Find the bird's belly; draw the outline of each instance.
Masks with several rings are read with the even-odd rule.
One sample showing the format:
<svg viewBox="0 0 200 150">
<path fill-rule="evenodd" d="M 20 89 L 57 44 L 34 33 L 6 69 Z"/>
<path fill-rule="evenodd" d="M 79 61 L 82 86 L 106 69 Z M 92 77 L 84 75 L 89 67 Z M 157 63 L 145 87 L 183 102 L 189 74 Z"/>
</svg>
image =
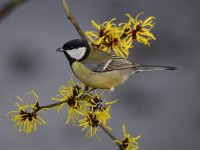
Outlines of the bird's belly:
<svg viewBox="0 0 200 150">
<path fill-rule="evenodd" d="M 78 74 L 76 74 L 77 78 L 81 81 L 88 86 L 95 88 L 108 89 L 119 86 L 121 84 L 125 81 L 125 78 L 124 78 L 117 73 L 114 72 L 116 71 L 111 71 L 113 72 L 99 73 L 94 73 L 88 76 L 83 77 Z"/>
<path fill-rule="evenodd" d="M 123 75 L 118 71 L 109 71 L 111 72 L 100 73 L 96 73 L 89 78 L 92 80 L 89 80 L 89 84 L 93 87 L 105 89 L 108 89 L 119 86 L 121 84 L 125 81 Z"/>
<path fill-rule="evenodd" d="M 78 79 L 86 85 L 95 88 L 108 89 L 119 86 L 121 84 L 127 79 L 128 79 L 128 74 L 121 70 L 117 70 L 106 72 L 99 73 L 90 71 L 90 70 L 83 65 L 81 64 L 73 64 L 72 68 L 74 73 Z"/>
</svg>

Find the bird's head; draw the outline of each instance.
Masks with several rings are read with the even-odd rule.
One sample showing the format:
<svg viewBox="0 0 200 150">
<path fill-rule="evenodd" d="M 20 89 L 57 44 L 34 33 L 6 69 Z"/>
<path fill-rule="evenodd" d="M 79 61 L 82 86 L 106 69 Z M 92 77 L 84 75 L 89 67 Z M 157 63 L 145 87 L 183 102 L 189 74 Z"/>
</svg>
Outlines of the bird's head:
<svg viewBox="0 0 200 150">
<path fill-rule="evenodd" d="M 65 54 L 71 65 L 74 61 L 81 61 L 88 57 L 88 56 L 90 52 L 90 46 L 86 40 L 79 39 L 76 39 L 69 41 L 64 44 L 63 47 L 57 49 L 57 51 L 62 52 Z"/>
</svg>

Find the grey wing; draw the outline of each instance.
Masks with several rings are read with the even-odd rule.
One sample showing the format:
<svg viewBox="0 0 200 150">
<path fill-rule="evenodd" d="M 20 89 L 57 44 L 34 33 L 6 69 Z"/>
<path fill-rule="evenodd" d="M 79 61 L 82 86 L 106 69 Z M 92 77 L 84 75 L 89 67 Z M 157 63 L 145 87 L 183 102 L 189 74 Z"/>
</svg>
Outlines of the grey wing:
<svg viewBox="0 0 200 150">
<path fill-rule="evenodd" d="M 104 67 L 105 71 L 122 70 L 124 69 L 133 68 L 138 66 L 142 66 L 139 64 L 133 63 L 129 61 L 128 60 L 117 56 L 113 56 L 112 59 L 113 60 L 109 63 L 110 64 L 106 66 L 106 70 Z"/>
<path fill-rule="evenodd" d="M 110 54 L 98 49 L 93 49 L 91 52 L 91 53 L 86 60 L 83 60 L 83 64 L 89 69 L 94 72 L 107 72 L 115 70 L 131 69 L 132 70 L 135 72 L 147 71 L 160 70 L 175 70 L 175 68 L 174 67 L 162 66 L 145 66 L 140 64 L 134 63 L 131 62 L 123 58 L 116 56 Z"/>
<path fill-rule="evenodd" d="M 140 65 L 135 63 L 131 63 L 131 62 L 123 58 L 116 56 L 111 56 L 113 57 L 106 62 L 102 63 L 101 63 L 95 66 L 92 67 L 94 68 L 91 68 L 92 71 L 97 72 L 106 72 L 116 70 L 121 70 L 125 69 L 132 68 L 139 66 L 142 66 Z"/>
</svg>

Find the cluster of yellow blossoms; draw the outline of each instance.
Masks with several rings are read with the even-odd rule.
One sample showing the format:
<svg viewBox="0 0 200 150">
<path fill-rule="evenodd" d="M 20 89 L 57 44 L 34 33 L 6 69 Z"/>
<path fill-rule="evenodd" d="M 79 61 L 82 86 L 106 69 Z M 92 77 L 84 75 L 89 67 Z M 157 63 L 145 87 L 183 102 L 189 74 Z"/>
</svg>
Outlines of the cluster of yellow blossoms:
<svg viewBox="0 0 200 150">
<path fill-rule="evenodd" d="M 131 137 L 131 135 L 127 133 L 126 134 L 126 130 L 125 125 L 122 125 L 122 126 L 124 137 L 122 141 L 116 140 L 114 142 L 119 144 L 124 148 L 122 149 L 129 150 L 136 150 L 140 147 L 139 146 L 137 141 L 141 138 L 141 136 L 133 137 Z"/>
<path fill-rule="evenodd" d="M 84 132 L 86 129 L 86 138 L 92 137 L 100 130 L 99 126 L 103 125 L 106 129 L 111 131 L 113 129 L 108 126 L 107 122 L 111 119 L 110 111 L 111 105 L 117 102 L 117 100 L 112 101 L 108 101 L 103 105 L 101 104 L 103 95 L 105 91 L 104 90 L 99 94 L 96 90 L 94 94 L 84 93 L 82 84 L 77 84 L 72 80 L 68 82 L 68 86 L 59 86 L 59 93 L 56 97 L 52 97 L 52 100 L 57 102 L 52 104 L 44 106 L 39 106 L 39 98 L 37 94 L 32 90 L 31 93 L 27 93 L 34 97 L 35 101 L 33 104 L 24 103 L 24 100 L 18 96 L 16 97 L 19 101 L 19 103 L 15 103 L 18 109 L 7 112 L 9 113 L 6 114 L 11 116 L 11 120 L 16 123 L 16 127 L 19 132 L 24 132 L 28 134 L 29 133 L 37 130 L 37 125 L 47 124 L 46 123 L 43 118 L 38 115 L 38 113 L 47 109 L 55 108 L 57 112 L 60 112 L 61 108 L 67 108 L 68 116 L 67 114 L 66 124 L 70 123 L 70 119 L 72 122 L 72 124 L 81 127 Z M 131 138 L 124 130 L 124 139 L 121 141 L 117 140 L 113 141 L 122 145 L 124 149 L 129 150 L 138 150 L 138 144 L 137 140 L 141 137 Z M 125 128 L 123 125 L 123 131 Z"/>
<path fill-rule="evenodd" d="M 31 95 L 34 97 L 35 101 L 33 104 L 24 103 L 24 102 L 22 98 L 18 96 L 16 97 L 19 102 L 13 104 L 17 106 L 17 109 L 15 110 L 9 111 L 6 116 L 9 115 L 11 116 L 11 120 L 14 122 L 16 122 L 16 129 L 17 127 L 19 132 L 24 132 L 28 134 L 28 133 L 32 132 L 32 130 L 36 131 L 37 129 L 37 125 L 40 124 L 38 125 L 46 124 L 46 123 L 42 117 L 38 116 L 38 112 L 41 111 L 39 104 L 39 98 L 37 94 L 33 91 L 30 92 L 32 93 L 26 93 Z"/>
<path fill-rule="evenodd" d="M 80 84 L 75 84 L 73 80 L 68 82 L 68 86 L 59 86 L 59 93 L 56 97 L 52 97 L 52 100 L 57 102 L 46 106 L 39 106 L 39 97 L 33 90 L 30 94 L 34 97 L 35 101 L 33 104 L 24 103 L 23 99 L 17 96 L 19 103 L 15 103 L 17 110 L 9 111 L 7 115 L 11 114 L 11 120 L 15 122 L 19 132 L 23 132 L 28 133 L 32 132 L 32 130 L 36 131 L 37 127 L 37 123 L 41 125 L 47 123 L 37 114 L 46 109 L 54 107 L 59 113 L 61 108 L 68 107 L 67 111 L 68 113 L 66 124 L 68 124 L 71 120 L 74 125 L 78 125 L 84 128 L 81 130 L 89 129 L 87 133 L 86 132 L 86 137 L 91 137 L 96 134 L 97 128 L 100 124 L 105 125 L 108 129 L 112 129 L 107 126 L 107 121 L 111 119 L 110 112 L 110 105 L 116 102 L 116 101 L 111 102 L 107 102 L 100 107 L 98 105 L 102 102 L 101 98 L 104 92 L 104 91 L 99 95 L 96 91 L 94 95 L 88 93 L 84 93 L 83 89 Z"/>
<path fill-rule="evenodd" d="M 115 18 L 114 18 L 101 24 L 97 24 L 93 19 L 92 22 L 92 26 L 98 31 L 86 31 L 85 33 L 91 42 L 91 45 L 104 51 L 111 52 L 111 50 L 114 50 L 115 54 L 124 58 L 127 58 L 129 54 L 129 49 L 133 47 L 133 43 L 135 39 L 138 43 L 142 43 L 148 46 L 150 46 L 149 40 L 157 40 L 151 32 L 151 30 L 154 26 L 154 21 L 155 17 L 151 16 L 147 18 L 143 21 L 137 18 L 144 12 L 140 12 L 134 19 L 130 14 L 126 14 L 129 20 L 125 23 L 120 23 L 117 25 L 113 22 L 117 19 Z"/>
<path fill-rule="evenodd" d="M 79 124 L 77 126 L 82 127 L 82 131 L 88 129 L 86 133 L 86 138 L 91 137 L 95 135 L 98 127 L 101 123 L 109 129 L 112 129 L 108 126 L 107 125 L 107 121 L 111 119 L 110 112 L 110 105 L 116 102 L 117 101 L 107 102 L 99 108 L 99 104 L 101 104 L 102 100 L 102 96 L 104 92 L 104 89 L 101 94 L 97 94 L 96 90 L 94 95 L 87 93 L 84 92 L 81 84 L 76 84 L 72 79 L 69 83 L 68 81 L 68 86 L 61 86 L 59 89 L 59 93 L 56 97 L 52 97 L 52 100 L 60 102 L 67 102 L 55 107 L 58 111 L 59 112 L 61 108 L 65 107 L 66 105 L 68 108 L 68 114 L 66 122 L 67 125 L 72 119 L 72 123 L 75 125 Z"/>
</svg>

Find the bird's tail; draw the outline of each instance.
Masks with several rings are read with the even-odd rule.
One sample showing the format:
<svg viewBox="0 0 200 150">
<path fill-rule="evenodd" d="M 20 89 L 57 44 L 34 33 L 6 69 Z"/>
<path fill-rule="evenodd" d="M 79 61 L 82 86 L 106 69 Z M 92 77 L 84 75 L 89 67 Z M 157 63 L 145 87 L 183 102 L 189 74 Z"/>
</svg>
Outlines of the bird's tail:
<svg viewBox="0 0 200 150">
<path fill-rule="evenodd" d="M 136 66 L 138 67 L 134 67 L 134 70 L 137 72 L 148 71 L 161 70 L 176 70 L 176 68 L 175 67 L 163 66 Z"/>
</svg>

